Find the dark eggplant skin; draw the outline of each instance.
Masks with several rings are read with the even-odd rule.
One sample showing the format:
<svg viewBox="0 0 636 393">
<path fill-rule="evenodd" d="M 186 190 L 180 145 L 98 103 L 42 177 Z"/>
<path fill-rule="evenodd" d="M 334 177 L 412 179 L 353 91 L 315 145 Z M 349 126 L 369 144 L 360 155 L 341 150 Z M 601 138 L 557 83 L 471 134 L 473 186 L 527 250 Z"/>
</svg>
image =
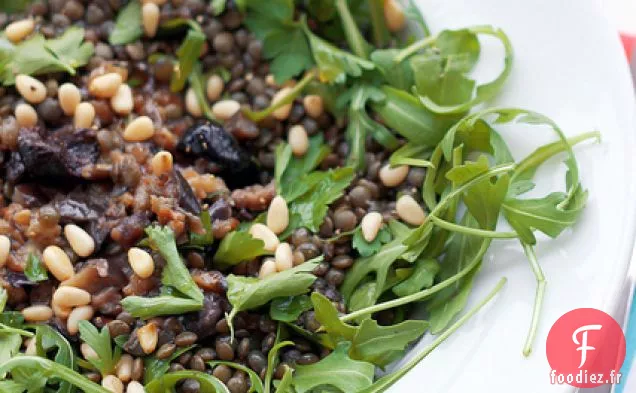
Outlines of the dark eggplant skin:
<svg viewBox="0 0 636 393">
<path fill-rule="evenodd" d="M 213 162 L 221 167 L 224 180 L 230 188 L 238 188 L 256 183 L 258 179 L 259 170 L 249 154 L 239 146 L 234 137 L 219 124 L 211 121 L 202 121 L 196 123 L 186 130 L 176 148 L 186 155 L 203 158 Z"/>
</svg>

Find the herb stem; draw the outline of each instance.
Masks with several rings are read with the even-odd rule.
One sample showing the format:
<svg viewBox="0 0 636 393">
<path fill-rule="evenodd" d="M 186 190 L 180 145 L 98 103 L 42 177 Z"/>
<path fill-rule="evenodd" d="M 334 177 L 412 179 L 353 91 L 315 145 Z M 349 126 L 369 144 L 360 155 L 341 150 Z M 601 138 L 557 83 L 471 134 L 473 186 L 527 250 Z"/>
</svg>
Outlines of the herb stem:
<svg viewBox="0 0 636 393">
<path fill-rule="evenodd" d="M 26 337 L 32 337 L 35 335 L 34 334 L 28 331 L 21 329 L 14 328 L 10 326 L 0 323 L 0 330 L 4 333 L 11 333 L 20 335 Z"/>
<path fill-rule="evenodd" d="M 450 222 L 443 219 L 435 216 L 431 216 L 430 218 L 433 223 L 439 227 L 446 230 L 485 238 L 500 239 L 514 239 L 519 237 L 516 232 L 502 232 L 486 230 L 476 228 L 472 228 Z"/>
<path fill-rule="evenodd" d="M 429 36 L 408 46 L 400 51 L 395 58 L 394 61 L 397 65 L 418 51 L 434 44 L 437 40 L 437 36 Z"/>
<path fill-rule="evenodd" d="M 347 4 L 347 0 L 336 0 L 335 5 L 341 20 L 342 26 L 348 43 L 353 53 L 364 59 L 368 59 L 369 53 L 369 46 L 362 35 L 351 13 Z"/>
<path fill-rule="evenodd" d="M 255 122 L 259 122 L 269 116 L 278 109 L 293 102 L 294 100 L 303 90 L 316 76 L 316 72 L 313 70 L 306 73 L 306 74 L 293 88 L 286 96 L 274 103 L 273 103 L 267 108 L 263 110 L 255 112 L 249 109 L 244 109 L 243 114 L 251 120 Z"/>
<path fill-rule="evenodd" d="M 427 160 L 414 158 L 410 157 L 397 157 L 390 162 L 391 166 L 406 165 L 420 167 L 433 168 L 435 167 L 433 163 Z"/>
<path fill-rule="evenodd" d="M 525 253 L 529 261 L 537 282 L 534 306 L 530 328 L 526 340 L 523 350 L 523 355 L 527 357 L 531 354 L 533 345 L 535 339 L 540 317 L 546 285 L 547 283 L 543 272 L 537 260 L 536 255 L 532 246 L 524 242 L 521 242 Z"/>
<path fill-rule="evenodd" d="M 383 4 L 383 0 L 368 0 L 368 5 L 370 16 L 372 30 L 373 40 L 377 47 L 381 47 L 385 45 L 388 39 L 389 35 L 384 18 Z"/>
<path fill-rule="evenodd" d="M 367 390 L 365 390 L 361 393 L 378 393 L 383 392 L 391 386 L 396 381 L 405 375 L 434 350 L 468 321 L 496 296 L 508 280 L 503 276 L 500 280 L 487 296 L 460 318 L 446 330 L 434 339 L 432 343 L 397 371 L 379 380 Z"/>
</svg>

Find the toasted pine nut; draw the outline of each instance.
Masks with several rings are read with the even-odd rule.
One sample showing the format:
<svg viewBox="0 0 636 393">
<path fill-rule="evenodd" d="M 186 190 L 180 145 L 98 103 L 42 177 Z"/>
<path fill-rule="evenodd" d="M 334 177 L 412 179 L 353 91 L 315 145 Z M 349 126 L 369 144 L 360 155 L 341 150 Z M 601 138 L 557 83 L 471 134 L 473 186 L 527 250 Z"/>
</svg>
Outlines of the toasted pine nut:
<svg viewBox="0 0 636 393">
<path fill-rule="evenodd" d="M 160 10 L 157 4 L 151 3 L 145 3 L 142 7 L 142 20 L 143 24 L 144 32 L 147 37 L 155 37 L 159 23 L 160 15 Z"/>
<path fill-rule="evenodd" d="M 93 307 L 89 305 L 84 306 L 76 307 L 71 312 L 68 317 L 67 324 L 67 329 L 70 334 L 73 335 L 77 334 L 79 331 L 79 322 L 83 320 L 89 320 L 93 317 L 94 313 Z"/>
<path fill-rule="evenodd" d="M 160 151 L 154 155 L 151 161 L 151 166 L 152 170 L 155 175 L 160 175 L 172 171 L 173 165 L 173 157 L 171 153 L 167 151 Z"/>
<path fill-rule="evenodd" d="M 41 103 L 46 97 L 46 88 L 44 84 L 37 79 L 30 76 L 24 74 L 16 75 L 15 82 L 15 86 L 18 91 L 24 99 L 30 103 L 35 104 Z"/>
<path fill-rule="evenodd" d="M 277 272 L 277 266 L 275 260 L 272 258 L 266 258 L 261 266 L 259 273 L 259 278 L 262 279 L 274 274 Z"/>
<path fill-rule="evenodd" d="M 317 118 L 321 116 L 324 112 L 324 108 L 323 101 L 322 97 L 318 95 L 306 95 L 303 100 L 303 105 L 306 113 L 313 118 Z"/>
<path fill-rule="evenodd" d="M 402 165 L 394 167 L 391 167 L 389 163 L 380 169 L 378 175 L 383 185 L 387 187 L 395 187 L 401 184 L 406 178 L 408 176 L 409 168 L 407 165 Z"/>
<path fill-rule="evenodd" d="M 75 113 L 77 107 L 81 101 L 81 94 L 78 88 L 74 84 L 70 83 L 63 83 L 58 89 L 58 98 L 60 106 L 65 114 L 69 117 Z"/>
<path fill-rule="evenodd" d="M 8 259 L 11 249 L 11 241 L 8 237 L 4 235 L 0 235 L 0 268 L 2 268 L 6 263 Z"/>
<path fill-rule="evenodd" d="M 25 351 L 25 355 L 32 356 L 33 356 L 37 355 L 36 338 L 34 338 L 36 337 L 25 340 L 24 343 L 26 348 Z"/>
<path fill-rule="evenodd" d="M 229 119 L 240 110 L 240 105 L 237 101 L 233 100 L 222 100 L 215 103 L 212 108 L 212 112 L 217 119 L 225 120 Z"/>
<path fill-rule="evenodd" d="M 121 380 L 120 380 L 116 377 L 112 375 L 108 375 L 103 378 L 101 383 L 104 388 L 112 392 L 113 393 L 123 393 L 124 389 L 124 386 Z"/>
<path fill-rule="evenodd" d="M 289 223 L 289 212 L 287 204 L 284 198 L 280 196 L 276 196 L 272 200 L 268 209 L 267 217 L 266 221 L 267 223 L 267 227 L 276 234 L 282 233 L 287 227 Z"/>
<path fill-rule="evenodd" d="M 140 345 L 145 354 L 149 354 L 155 351 L 157 345 L 158 339 L 158 331 L 157 327 L 154 322 L 149 322 L 144 326 L 138 329 L 137 330 L 137 336 Z"/>
<path fill-rule="evenodd" d="M 52 303 L 59 306 L 66 307 L 76 307 L 88 305 L 91 301 L 91 297 L 90 293 L 82 289 L 69 286 L 59 286 L 53 295 Z"/>
<path fill-rule="evenodd" d="M 125 83 L 122 83 L 113 97 L 111 97 L 110 102 L 112 108 L 117 114 L 122 115 L 127 115 L 131 113 L 134 105 L 132 91 L 129 85 Z"/>
<path fill-rule="evenodd" d="M 295 125 L 290 128 L 288 135 L 288 142 L 293 152 L 294 156 L 299 157 L 303 156 L 307 151 L 309 147 L 309 141 L 307 133 L 305 129 L 302 125 Z"/>
<path fill-rule="evenodd" d="M 293 267 L 293 255 L 291 247 L 288 242 L 280 243 L 276 249 L 275 254 L 276 270 L 279 272 L 289 269 Z"/>
<path fill-rule="evenodd" d="M 268 251 L 274 252 L 280 242 L 278 238 L 274 232 L 266 226 L 260 223 L 256 223 L 251 226 L 249 232 L 254 238 L 262 240 L 264 243 L 264 249 Z"/>
<path fill-rule="evenodd" d="M 420 205 L 409 195 L 402 195 L 396 203 L 396 210 L 399 217 L 405 222 L 412 225 L 421 225 L 425 220 L 426 216 L 424 211 Z"/>
<path fill-rule="evenodd" d="M 128 261 L 136 275 L 144 279 L 149 277 L 153 274 L 155 266 L 154 261 L 149 253 L 142 249 L 135 247 L 131 247 L 128 252 Z"/>
<path fill-rule="evenodd" d="M 404 29 L 406 22 L 406 17 L 402 8 L 400 4 L 395 0 L 384 0 L 384 16 L 387 27 L 391 32 L 398 32 Z"/>
<path fill-rule="evenodd" d="M 187 112 L 191 115 L 195 117 L 202 117 L 203 113 L 202 109 L 198 101 L 196 94 L 192 88 L 188 88 L 185 95 L 185 105 Z"/>
<path fill-rule="evenodd" d="M 14 112 L 17 122 L 20 127 L 32 127 L 36 125 L 38 120 L 38 116 L 36 110 L 30 105 L 26 103 L 19 103 L 16 107 Z"/>
<path fill-rule="evenodd" d="M 276 120 L 285 120 L 289 117 L 293 104 L 289 103 L 279 108 L 271 114 Z M 292 87 L 284 87 L 275 94 L 272 99 L 271 104 L 275 104 L 284 98 L 292 91 Z"/>
<path fill-rule="evenodd" d="M 82 343 L 80 346 L 80 351 L 85 360 L 92 359 L 99 359 L 99 356 L 94 350 L 91 346 L 86 343 Z"/>
<path fill-rule="evenodd" d="M 124 131 L 123 136 L 124 139 L 129 142 L 139 142 L 144 141 L 150 138 L 154 135 L 154 126 L 152 120 L 147 116 L 140 116 L 135 119 L 128 124 Z"/>
<path fill-rule="evenodd" d="M 223 92 L 224 86 L 224 81 L 220 76 L 215 74 L 210 77 L 207 81 L 206 88 L 206 93 L 208 100 L 214 102 L 218 100 L 221 96 Z"/>
<path fill-rule="evenodd" d="M 382 215 L 377 212 L 368 212 L 362 219 L 361 224 L 361 228 L 364 239 L 368 242 L 372 242 L 376 237 L 382 225 L 383 219 Z"/>
<path fill-rule="evenodd" d="M 86 257 L 90 255 L 94 252 L 95 248 L 95 242 L 93 238 L 85 231 L 80 227 L 73 224 L 69 224 L 64 227 L 64 232 L 65 236 L 71 247 L 76 254 L 81 257 Z"/>
<path fill-rule="evenodd" d="M 145 393 L 145 390 L 142 384 L 136 381 L 130 381 L 127 387 L 126 393 Z"/>
<path fill-rule="evenodd" d="M 5 33 L 8 39 L 14 44 L 19 42 L 25 38 L 32 33 L 35 27 L 35 23 L 34 20 L 29 18 L 13 22 L 6 26 Z"/>
<path fill-rule="evenodd" d="M 89 93 L 94 96 L 100 98 L 111 98 L 116 94 L 118 89 L 123 82 L 123 78 L 119 73 L 115 72 L 111 72 L 106 74 L 98 76 L 91 80 L 89 84 Z"/>
<path fill-rule="evenodd" d="M 88 102 L 82 102 L 76 106 L 74 117 L 74 126 L 77 128 L 89 128 L 92 126 L 95 116 L 95 110 L 92 104 Z"/>
<path fill-rule="evenodd" d="M 124 383 L 131 381 L 133 362 L 133 358 L 130 354 L 125 354 L 121 356 L 121 357 L 115 368 L 117 377 Z"/>
<path fill-rule="evenodd" d="M 41 322 L 48 321 L 53 315 L 53 310 L 49 307 L 45 305 L 35 305 L 23 309 L 22 314 L 25 320 L 29 322 Z"/>
<path fill-rule="evenodd" d="M 72 307 L 67 307 L 58 305 L 52 302 L 51 306 L 55 316 L 56 316 L 61 319 L 67 319 L 73 309 Z"/>
<path fill-rule="evenodd" d="M 67 254 L 58 246 L 51 245 L 46 247 L 42 254 L 42 258 L 49 272 L 51 272 L 59 281 L 63 281 L 73 277 L 74 273 L 73 266 Z"/>
</svg>

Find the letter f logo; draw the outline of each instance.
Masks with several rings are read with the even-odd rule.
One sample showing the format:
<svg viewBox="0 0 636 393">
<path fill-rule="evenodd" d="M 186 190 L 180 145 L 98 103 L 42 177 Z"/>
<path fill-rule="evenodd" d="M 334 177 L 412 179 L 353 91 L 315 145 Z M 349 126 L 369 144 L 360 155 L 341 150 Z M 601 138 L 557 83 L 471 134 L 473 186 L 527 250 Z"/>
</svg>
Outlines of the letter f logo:
<svg viewBox="0 0 636 393">
<path fill-rule="evenodd" d="M 575 344 L 580 345 L 576 350 L 581 352 L 581 360 L 580 364 L 578 368 L 581 368 L 585 364 L 587 356 L 587 352 L 597 348 L 587 345 L 588 341 L 588 331 L 593 330 L 601 330 L 602 325 L 598 324 L 596 325 L 588 325 L 582 326 L 573 332 L 572 339 Z M 581 338 L 582 336 L 581 342 L 578 341 L 577 335 L 582 332 Z"/>
</svg>

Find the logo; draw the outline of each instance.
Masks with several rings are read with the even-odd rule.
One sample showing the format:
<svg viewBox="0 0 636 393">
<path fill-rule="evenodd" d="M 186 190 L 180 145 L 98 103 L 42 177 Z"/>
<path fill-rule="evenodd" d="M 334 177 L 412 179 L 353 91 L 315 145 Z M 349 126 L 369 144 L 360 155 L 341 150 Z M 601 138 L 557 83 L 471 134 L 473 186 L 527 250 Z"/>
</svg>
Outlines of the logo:
<svg viewBox="0 0 636 393">
<path fill-rule="evenodd" d="M 566 313 L 557 320 L 549 332 L 546 344 L 546 354 L 552 370 L 549 377 L 552 384 L 566 384 L 581 388 L 590 388 L 608 384 L 616 384 L 620 382 L 621 376 L 619 372 L 625 358 L 626 344 L 623 332 L 619 324 L 608 314 L 600 310 L 589 308 L 581 308 Z"/>
</svg>

